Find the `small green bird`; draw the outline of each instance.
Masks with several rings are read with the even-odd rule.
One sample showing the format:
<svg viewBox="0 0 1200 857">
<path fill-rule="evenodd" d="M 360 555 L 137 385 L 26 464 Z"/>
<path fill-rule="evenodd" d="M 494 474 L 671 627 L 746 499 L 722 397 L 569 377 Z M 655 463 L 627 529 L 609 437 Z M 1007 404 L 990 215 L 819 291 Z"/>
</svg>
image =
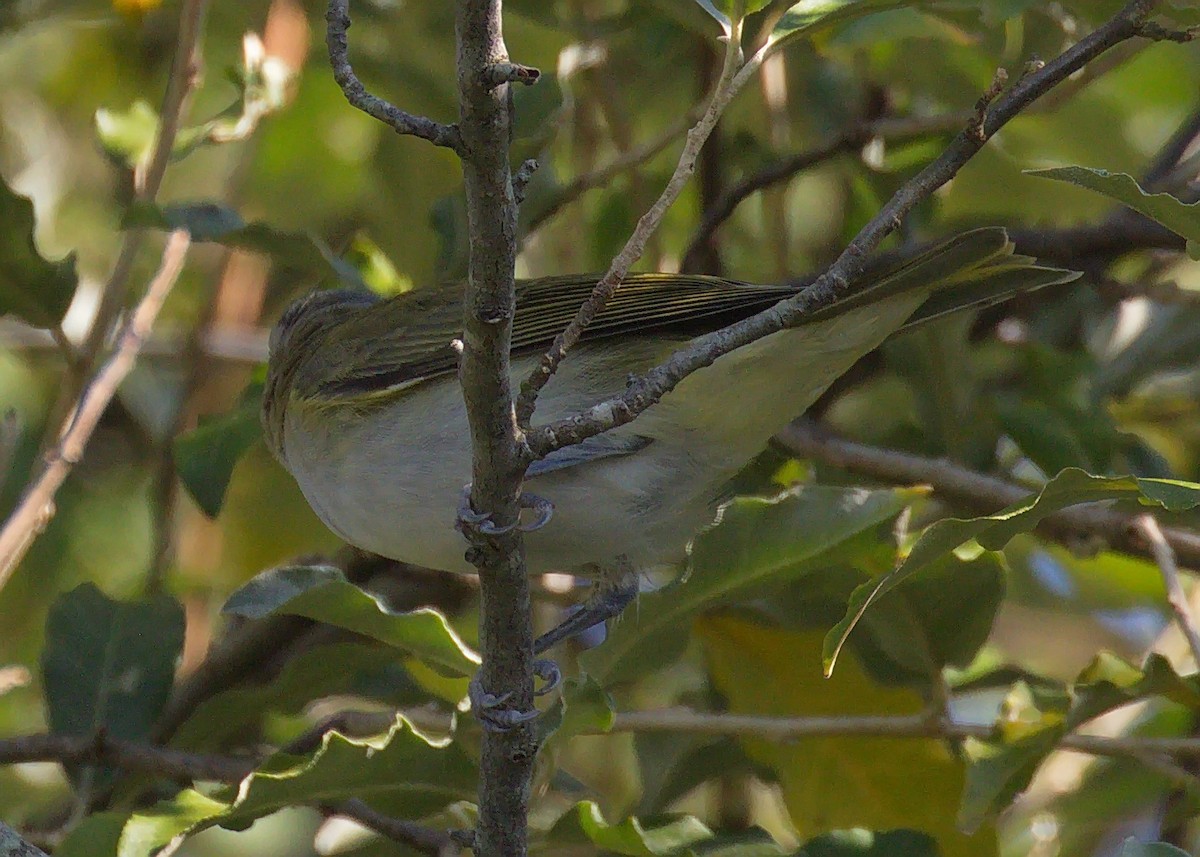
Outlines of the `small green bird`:
<svg viewBox="0 0 1200 857">
<path fill-rule="evenodd" d="M 729 480 L 762 450 L 771 436 L 811 405 L 832 382 L 892 333 L 961 309 L 993 303 L 1020 291 L 1071 281 L 1080 275 L 1015 254 L 1003 228 L 968 231 L 896 266 L 869 268 L 857 290 L 797 325 L 739 349 L 692 375 L 632 423 L 552 454 L 528 468 L 525 489 L 554 503 L 554 521 L 525 539 L 529 572 L 593 572 L 615 565 L 640 570 L 682 559 L 687 540 L 712 517 Z M 351 545 L 388 557 L 442 570 L 472 571 L 454 524 L 464 485 L 471 479 L 471 449 L 452 340 L 461 335 L 461 289 L 439 286 L 382 300 L 363 291 L 321 291 L 303 298 L 286 309 L 271 336 L 263 418 L 268 443 L 323 521 Z M 759 311 L 796 293 L 792 287 L 750 284 L 703 276 L 635 273 L 627 278 L 539 397 L 537 416 L 545 422 L 564 418 L 624 389 L 628 376 L 650 369 L 693 338 Z M 592 290 L 595 279 L 571 275 L 519 282 L 512 345 L 514 383 L 519 383 Z"/>
</svg>

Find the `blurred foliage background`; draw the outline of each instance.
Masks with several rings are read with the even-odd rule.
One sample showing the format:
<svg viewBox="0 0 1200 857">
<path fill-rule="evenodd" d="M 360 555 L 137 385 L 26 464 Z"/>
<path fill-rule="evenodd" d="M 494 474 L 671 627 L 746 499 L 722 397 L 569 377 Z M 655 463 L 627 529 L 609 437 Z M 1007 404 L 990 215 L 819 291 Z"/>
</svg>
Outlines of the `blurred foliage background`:
<svg viewBox="0 0 1200 857">
<path fill-rule="evenodd" d="M 350 261 L 373 289 L 399 292 L 463 274 L 466 250 L 459 167 L 451 153 L 394 133 L 347 105 L 325 62 L 323 5 L 307 0 L 212 3 L 203 24 L 202 69 L 158 203 L 216 202 L 292 237 L 267 254 L 210 243 L 195 246 L 142 357 L 56 501 L 57 513 L 0 594 L 0 735 L 32 734 L 48 727 L 45 683 L 54 657 L 78 644 L 52 617 L 56 598 L 88 582 L 112 599 L 146 599 L 140 633 L 155 647 L 180 636 L 179 682 L 195 675 L 232 619 L 219 613 L 229 594 L 267 568 L 329 556 L 399 609 L 434 604 L 468 643 L 474 635 L 473 591 L 465 582 L 407 568 L 379 570 L 342 550 L 259 441 L 212 449 L 257 420 L 254 401 L 214 435 L 188 433 L 237 408 L 265 356 L 267 330 L 287 302 L 329 278 L 288 256 L 310 236 Z M 841 436 L 941 459 L 1035 488 L 1066 466 L 1097 473 L 1200 480 L 1199 266 L 1173 247 L 1132 244 L 1101 254 L 1077 254 L 1064 227 L 1114 223 L 1111 200 L 1021 171 L 1070 163 L 1144 176 L 1163 146 L 1200 110 L 1200 55 L 1194 45 L 1125 42 L 1011 124 L 911 218 L 897 244 L 993 223 L 1044 238 L 1052 263 L 1084 269 L 1086 279 L 891 340 L 821 401 L 812 415 Z M 694 579 L 740 581 L 660 623 L 649 595 L 599 648 L 569 654 L 627 711 L 677 706 L 772 715 L 915 714 L 940 697 L 963 722 L 991 723 L 1003 701 L 1008 716 L 1043 726 L 1058 709 L 1043 696 L 1070 681 L 1103 649 L 1137 664 L 1153 649 L 1181 659 L 1156 565 L 1095 540 L 1018 535 L 1003 551 L 950 556 L 881 609 L 828 682 L 820 677 L 821 635 L 840 618 L 851 589 L 894 564 L 899 534 L 963 508 L 905 488 L 854 493 L 865 477 L 771 449 L 738 482 L 745 495 L 809 485 L 778 507 L 736 506 L 750 529 L 772 514 L 788 522 L 770 560 L 715 528 L 694 552 Z M 1169 772 L 1126 755 L 1108 760 L 1042 749 L 1033 781 L 1014 802 L 1019 777 L 983 774 L 958 742 L 844 737 L 777 742 L 665 732 L 574 736 L 565 728 L 547 745 L 535 816 L 546 853 L 677 853 L 614 847 L 569 807 L 593 799 L 608 820 L 687 812 L 740 848 L 768 848 L 755 829 L 804 854 L 1115 854 L 1131 833 L 1195 849 L 1195 759 Z M 819 270 L 915 170 L 939 153 L 999 67 L 1054 56 L 1116 8 L 1114 3 L 993 0 L 886 10 L 822 33 L 773 59 L 723 118 L 693 181 L 644 256 L 643 269 L 705 271 L 750 281 L 798 280 Z M 541 84 L 516 91 L 516 157 L 541 161 L 522 208 L 521 277 L 603 269 L 671 172 L 686 119 L 720 69 L 714 21 L 691 0 L 509 0 L 505 33 L 513 59 L 543 69 Z M 122 222 L 136 194 L 133 167 L 148 158 L 179 32 L 180 3 L 145 0 L 6 0 L 0 12 L 0 176 L 35 207 L 37 246 L 48 259 L 76 253 L 79 283 L 60 335 L 82 343 L 123 240 Z M 210 751 L 280 745 L 349 700 L 449 716 L 466 685 L 409 656 L 400 664 L 357 636 L 308 626 L 209 698 L 227 706 L 176 712 L 175 746 Z M 368 87 L 409 110 L 448 122 L 456 117 L 452 4 L 413 0 L 362 0 L 354 5 L 350 58 Z M 121 825 L 85 815 L 107 806 L 120 821 L 165 786 L 103 782 L 75 792 L 59 766 L 43 761 L 0 768 L 0 817 L 65 853 L 106 853 Z M 53 336 L 9 316 L 0 325 L 0 407 L 15 409 L 21 433 L 0 486 L 0 507 L 12 508 L 57 426 L 70 373 Z M 408 853 L 379 839 L 357 840 L 313 809 L 272 814 L 243 834 L 214 828 L 183 846 L 186 854 Z M 1193 735 L 1194 705 L 1155 697 L 1105 716 L 1105 734 Z M 747 196 L 713 233 L 697 231 L 724 193 L 780 161 L 850 134 L 838 151 Z M 151 233 L 132 263 L 134 292 L 153 275 L 163 241 Z M 985 807 L 971 838 L 956 824 L 965 781 Z M 455 826 L 446 802 L 385 808 Z M 537 609 L 548 626 L 570 595 L 551 580 Z M 1170 191 L 1190 200 L 1197 170 L 1191 149 Z M 836 539 L 817 525 L 832 507 L 851 508 Z M 899 833 L 813 838 L 850 827 Z M 768 31 L 780 3 L 750 22 Z"/>
</svg>

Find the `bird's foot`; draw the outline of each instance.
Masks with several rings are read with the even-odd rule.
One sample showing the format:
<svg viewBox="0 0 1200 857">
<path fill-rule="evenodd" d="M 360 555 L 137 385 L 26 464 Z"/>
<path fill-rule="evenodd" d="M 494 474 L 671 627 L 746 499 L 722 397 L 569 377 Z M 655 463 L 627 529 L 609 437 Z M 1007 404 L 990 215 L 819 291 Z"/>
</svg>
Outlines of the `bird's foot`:
<svg viewBox="0 0 1200 857">
<path fill-rule="evenodd" d="M 528 509 L 534 513 L 534 517 L 528 521 L 519 520 L 513 524 L 502 526 L 495 524 L 490 514 L 475 512 L 470 503 L 471 484 L 467 484 L 463 489 L 457 511 L 456 528 L 464 532 L 468 527 L 484 535 L 494 536 L 506 534 L 515 530 L 523 532 L 531 532 L 541 529 L 551 520 L 554 510 L 553 503 L 549 500 L 533 494 L 524 492 L 518 497 L 518 504 L 522 510 Z"/>
<path fill-rule="evenodd" d="M 536 718 L 540 713 L 536 710 L 524 711 L 502 707 L 514 695 L 511 691 L 496 695 L 485 690 L 477 674 L 471 680 L 468 687 L 468 693 L 472 709 L 484 730 L 494 732 L 506 732 Z M 534 690 L 535 696 L 541 696 L 553 691 L 561 684 L 562 678 L 561 672 L 554 660 L 538 659 L 533 662 L 533 673 L 544 682 L 543 686 Z"/>
<path fill-rule="evenodd" d="M 631 572 L 623 575 L 619 581 L 597 584 L 585 602 L 575 607 L 573 612 L 564 621 L 535 640 L 533 653 L 541 654 L 560 642 L 573 637 L 620 614 L 637 595 L 640 587 L 637 575 Z"/>
</svg>

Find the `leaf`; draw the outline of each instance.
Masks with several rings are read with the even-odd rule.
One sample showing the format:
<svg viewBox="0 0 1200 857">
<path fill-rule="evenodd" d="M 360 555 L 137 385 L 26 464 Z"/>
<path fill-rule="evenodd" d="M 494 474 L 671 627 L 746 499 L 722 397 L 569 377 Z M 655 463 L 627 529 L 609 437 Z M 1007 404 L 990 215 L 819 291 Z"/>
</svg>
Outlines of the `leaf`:
<svg viewBox="0 0 1200 857">
<path fill-rule="evenodd" d="M 677 654 L 687 638 L 687 626 L 697 614 L 740 597 L 753 588 L 790 581 L 830 564 L 858 535 L 894 518 L 923 491 L 912 489 L 871 490 L 810 486 L 769 498 L 736 498 L 723 506 L 715 523 L 697 535 L 689 550 L 688 571 L 685 577 L 654 592 L 640 596 L 630 615 L 615 625 L 605 643 L 580 657 L 585 669 L 603 684 L 617 675 L 627 681 L 652 669 Z"/>
<path fill-rule="evenodd" d="M 290 658 L 275 679 L 268 684 L 231 688 L 205 700 L 176 731 L 171 740 L 172 746 L 193 751 L 222 749 L 243 739 L 246 734 L 259 734 L 263 721 L 274 716 L 300 716 L 308 704 L 321 697 L 352 694 L 381 701 L 395 706 L 420 704 L 427 701 L 427 695 L 417 695 L 391 650 L 373 643 L 346 642 L 315 647 Z M 371 691 L 377 684 L 384 685 L 378 694 Z"/>
<path fill-rule="evenodd" d="M 760 11 L 772 2 L 772 0 L 694 0 L 719 23 L 727 36 L 731 33 L 732 19 L 742 19 Z"/>
<path fill-rule="evenodd" d="M 1188 852 L 1168 843 L 1158 842 L 1146 843 L 1140 842 L 1133 837 L 1129 837 L 1123 843 L 1116 857 L 1188 857 Z"/>
<path fill-rule="evenodd" d="M 965 766 L 940 741 L 890 737 L 837 736 L 798 738 L 785 743 L 747 737 L 740 740 L 750 758 L 775 772 L 793 825 L 804 837 L 849 827 L 882 830 L 901 827 L 922 831 L 934 837 L 943 857 L 982 857 L 996 854 L 994 834 L 989 830 L 969 838 L 956 829 L 953 822 L 965 775 Z M 714 687 L 727 702 L 730 713 L 786 717 L 874 715 L 913 715 L 925 709 L 920 693 L 874 683 L 852 658 L 830 679 L 823 678 L 820 666 L 820 634 L 813 631 L 796 632 L 756 625 L 729 615 L 702 619 L 698 627 Z"/>
<path fill-rule="evenodd" d="M 776 24 L 769 37 L 768 44 L 784 43 L 809 34 L 818 29 L 853 20 L 877 12 L 910 6 L 922 5 L 920 0 L 801 0 L 787 9 Z"/>
<path fill-rule="evenodd" d="M 202 420 L 198 427 L 176 438 L 173 445 L 173 457 L 176 470 L 185 487 L 203 512 L 210 518 L 215 518 L 220 512 L 228 485 L 235 466 L 245 452 L 261 438 L 260 402 L 263 386 L 260 381 L 251 385 L 243 395 L 241 404 L 229 413 Z"/>
<path fill-rule="evenodd" d="M 4 182 L 0 181 L 0 255 L 0 315 L 14 314 L 31 325 L 46 328 L 57 327 L 71 302 L 78 282 L 75 267 L 75 255 L 71 254 L 57 262 L 46 261 L 39 253 L 34 239 L 35 223 L 33 204 L 28 198 L 17 194 Z"/>
<path fill-rule="evenodd" d="M 1105 170 L 1072 166 L 1068 167 L 1024 171 L 1029 175 L 1069 182 L 1105 195 L 1151 218 L 1191 242 L 1200 241 L 1200 203 L 1187 204 L 1167 193 L 1148 194 L 1133 177 L 1124 173 L 1113 173 Z M 1189 250 L 1193 258 L 1200 258 Z"/>
<path fill-rule="evenodd" d="M 320 748 L 306 759 L 276 752 L 239 785 L 224 787 L 207 796 L 189 788 L 147 810 L 134 814 L 122 831 L 118 857 L 146 857 L 177 836 L 216 825 L 241 830 L 255 820 L 289 806 L 332 802 L 357 796 L 369 802 L 387 801 L 388 811 L 407 817 L 420 817 L 440 810 L 453 802 L 473 799 L 479 770 L 455 744 L 426 742 L 401 716 L 386 736 L 354 741 L 333 732 L 326 735 Z"/>
<path fill-rule="evenodd" d="M 999 724 L 999 741 L 970 740 L 966 745 L 972 759 L 958 821 L 966 829 L 972 829 L 1007 806 L 1014 796 L 1026 788 L 1043 759 L 1056 748 L 1063 737 L 1090 720 L 1129 703 L 1156 696 L 1200 712 L 1200 676 L 1181 677 L 1162 655 L 1152 654 L 1141 669 L 1111 654 L 1102 652 L 1081 672 L 1069 694 L 1062 691 L 1033 690 L 1022 682 L 1015 685 L 1005 702 Z"/>
<path fill-rule="evenodd" d="M 545 748 L 547 740 L 552 739 L 559 747 L 575 735 L 605 733 L 611 729 L 615 719 L 615 710 L 613 701 L 606 691 L 591 677 L 585 674 L 579 679 L 570 679 L 565 682 L 560 696 L 553 707 L 538 718 L 539 746 Z"/>
<path fill-rule="evenodd" d="M 48 615 L 42 667 L 50 732 L 63 735 L 90 736 L 103 732 L 116 738 L 136 740 L 148 737 L 173 685 L 176 662 L 183 646 L 184 613 L 177 601 L 164 594 L 141 601 L 124 602 L 110 599 L 93 584 L 85 583 L 56 599 Z"/>
<path fill-rule="evenodd" d="M 551 841 L 564 846 L 593 844 L 604 851 L 634 857 L 653 857 L 676 854 L 682 850 L 711 838 L 713 833 L 695 817 L 688 816 L 652 823 L 630 818 L 611 824 L 605 820 L 598 805 L 591 801 L 581 801 L 565 813 L 554 825 L 548 835 Z"/>
<path fill-rule="evenodd" d="M 104 150 L 115 159 L 131 167 L 147 163 L 152 155 L 158 134 L 159 116 L 153 107 L 145 100 L 139 99 L 132 103 L 127 110 L 119 111 L 101 108 L 95 112 L 95 122 L 97 135 Z"/>
<path fill-rule="evenodd" d="M 326 566 L 294 566 L 273 569 L 258 575 L 231 595 L 222 611 L 226 613 L 256 619 L 272 615 L 298 615 L 346 629 L 367 636 L 411 654 L 443 675 L 470 676 L 478 669 L 480 658 L 456 634 L 442 614 L 429 607 L 402 613 L 391 612 L 374 597 L 348 581 L 339 569 Z"/>
<path fill-rule="evenodd" d="M 280 267 L 333 279 L 348 286 L 367 289 L 355 267 L 338 258 L 320 239 L 308 234 L 278 230 L 262 222 L 245 223 L 239 214 L 225 206 L 210 201 L 160 206 L 147 203 L 136 203 L 127 210 L 122 222 L 122 228 L 151 228 L 163 230 L 187 229 L 196 242 L 211 242 L 268 255 Z"/>
<path fill-rule="evenodd" d="M 1200 484 L 1166 479 L 1094 476 L 1078 469 L 1066 469 L 1044 486 L 1041 492 L 992 515 L 969 519 L 944 519 L 933 524 L 924 531 L 904 561 L 895 569 L 856 589 L 852 595 L 844 618 L 826 636 L 824 660 L 827 673 L 831 673 L 846 639 L 868 608 L 885 594 L 935 560 L 973 539 L 988 550 L 999 550 L 1017 533 L 1031 531 L 1046 516 L 1072 505 L 1109 500 L 1135 500 L 1143 505 L 1160 507 L 1172 511 L 1182 511 L 1200 506 Z"/>
</svg>

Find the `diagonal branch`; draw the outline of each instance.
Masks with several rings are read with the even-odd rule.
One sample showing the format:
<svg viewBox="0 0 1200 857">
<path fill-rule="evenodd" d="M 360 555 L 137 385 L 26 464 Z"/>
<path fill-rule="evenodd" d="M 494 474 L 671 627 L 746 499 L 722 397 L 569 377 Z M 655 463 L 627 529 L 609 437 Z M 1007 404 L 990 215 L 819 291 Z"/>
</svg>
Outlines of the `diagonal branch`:
<svg viewBox="0 0 1200 857">
<path fill-rule="evenodd" d="M 120 337 L 114 354 L 80 394 L 72 413 L 66 418 L 56 447 L 49 453 L 46 467 L 27 488 L 18 505 L 0 530 L 0 590 L 4 586 L 16 566 L 54 515 L 54 497 L 73 467 L 80 459 L 93 432 L 123 379 L 129 374 L 165 300 L 181 272 L 190 243 L 189 234 L 184 231 L 176 231 L 170 236 L 163 254 L 161 266 Z"/>
<path fill-rule="evenodd" d="M 349 61 L 347 31 L 351 24 L 349 13 L 349 0 L 330 0 L 326 14 L 327 28 L 327 45 L 334 77 L 351 105 L 389 126 L 399 134 L 419 137 L 439 146 L 449 148 L 461 157 L 465 154 L 463 141 L 456 125 L 444 125 L 425 117 L 412 114 L 370 93 L 355 74 Z"/>
<path fill-rule="evenodd" d="M 727 36 L 725 57 L 721 73 L 703 115 L 687 134 L 686 141 L 674 171 L 659 197 L 639 220 L 633 232 L 568 326 L 559 334 L 522 385 L 516 404 L 517 425 L 528 431 L 538 395 L 591 323 L 615 293 L 628 272 L 641 256 L 650 237 L 656 232 L 666 213 L 685 187 L 695 168 L 701 148 L 711 134 L 724 110 L 761 64 L 767 53 L 766 47 L 743 64 L 741 45 L 741 19 L 734 21 Z"/>
<path fill-rule="evenodd" d="M 775 442 L 788 453 L 810 459 L 888 483 L 929 485 L 946 500 L 977 513 L 990 514 L 1028 498 L 1030 488 L 993 476 L 971 470 L 953 462 L 867 445 L 836 436 L 800 419 L 776 435 Z M 1135 516 L 1102 506 L 1089 505 L 1069 508 L 1049 515 L 1039 523 L 1039 531 L 1052 538 L 1070 542 L 1077 541 L 1081 535 L 1095 536 L 1128 553 L 1154 558 L 1154 554 L 1143 536 L 1137 532 Z M 1200 567 L 1200 535 L 1189 530 L 1168 527 L 1161 530 L 1166 546 L 1188 565 Z"/>
<path fill-rule="evenodd" d="M 631 379 L 625 393 L 598 404 L 581 413 L 527 432 L 527 443 L 532 456 L 541 457 L 627 423 L 660 400 L 689 375 L 739 347 L 799 323 L 803 318 L 844 295 L 872 252 L 903 222 L 904 216 L 952 178 L 1000 128 L 1052 88 L 1114 46 L 1139 35 L 1141 27 L 1158 0 L 1137 0 L 1126 5 L 1118 14 L 1050 62 L 1020 77 L 1008 92 L 990 101 L 997 84 L 981 99 L 971 120 L 942 154 L 901 187 L 870 222 L 866 224 L 823 275 L 796 296 L 750 318 L 700 338 L 642 376 Z M 545 358 L 538 371 L 546 380 L 556 361 Z M 531 392 L 523 388 L 523 400 L 531 398 L 539 385 L 531 385 Z"/>
</svg>

